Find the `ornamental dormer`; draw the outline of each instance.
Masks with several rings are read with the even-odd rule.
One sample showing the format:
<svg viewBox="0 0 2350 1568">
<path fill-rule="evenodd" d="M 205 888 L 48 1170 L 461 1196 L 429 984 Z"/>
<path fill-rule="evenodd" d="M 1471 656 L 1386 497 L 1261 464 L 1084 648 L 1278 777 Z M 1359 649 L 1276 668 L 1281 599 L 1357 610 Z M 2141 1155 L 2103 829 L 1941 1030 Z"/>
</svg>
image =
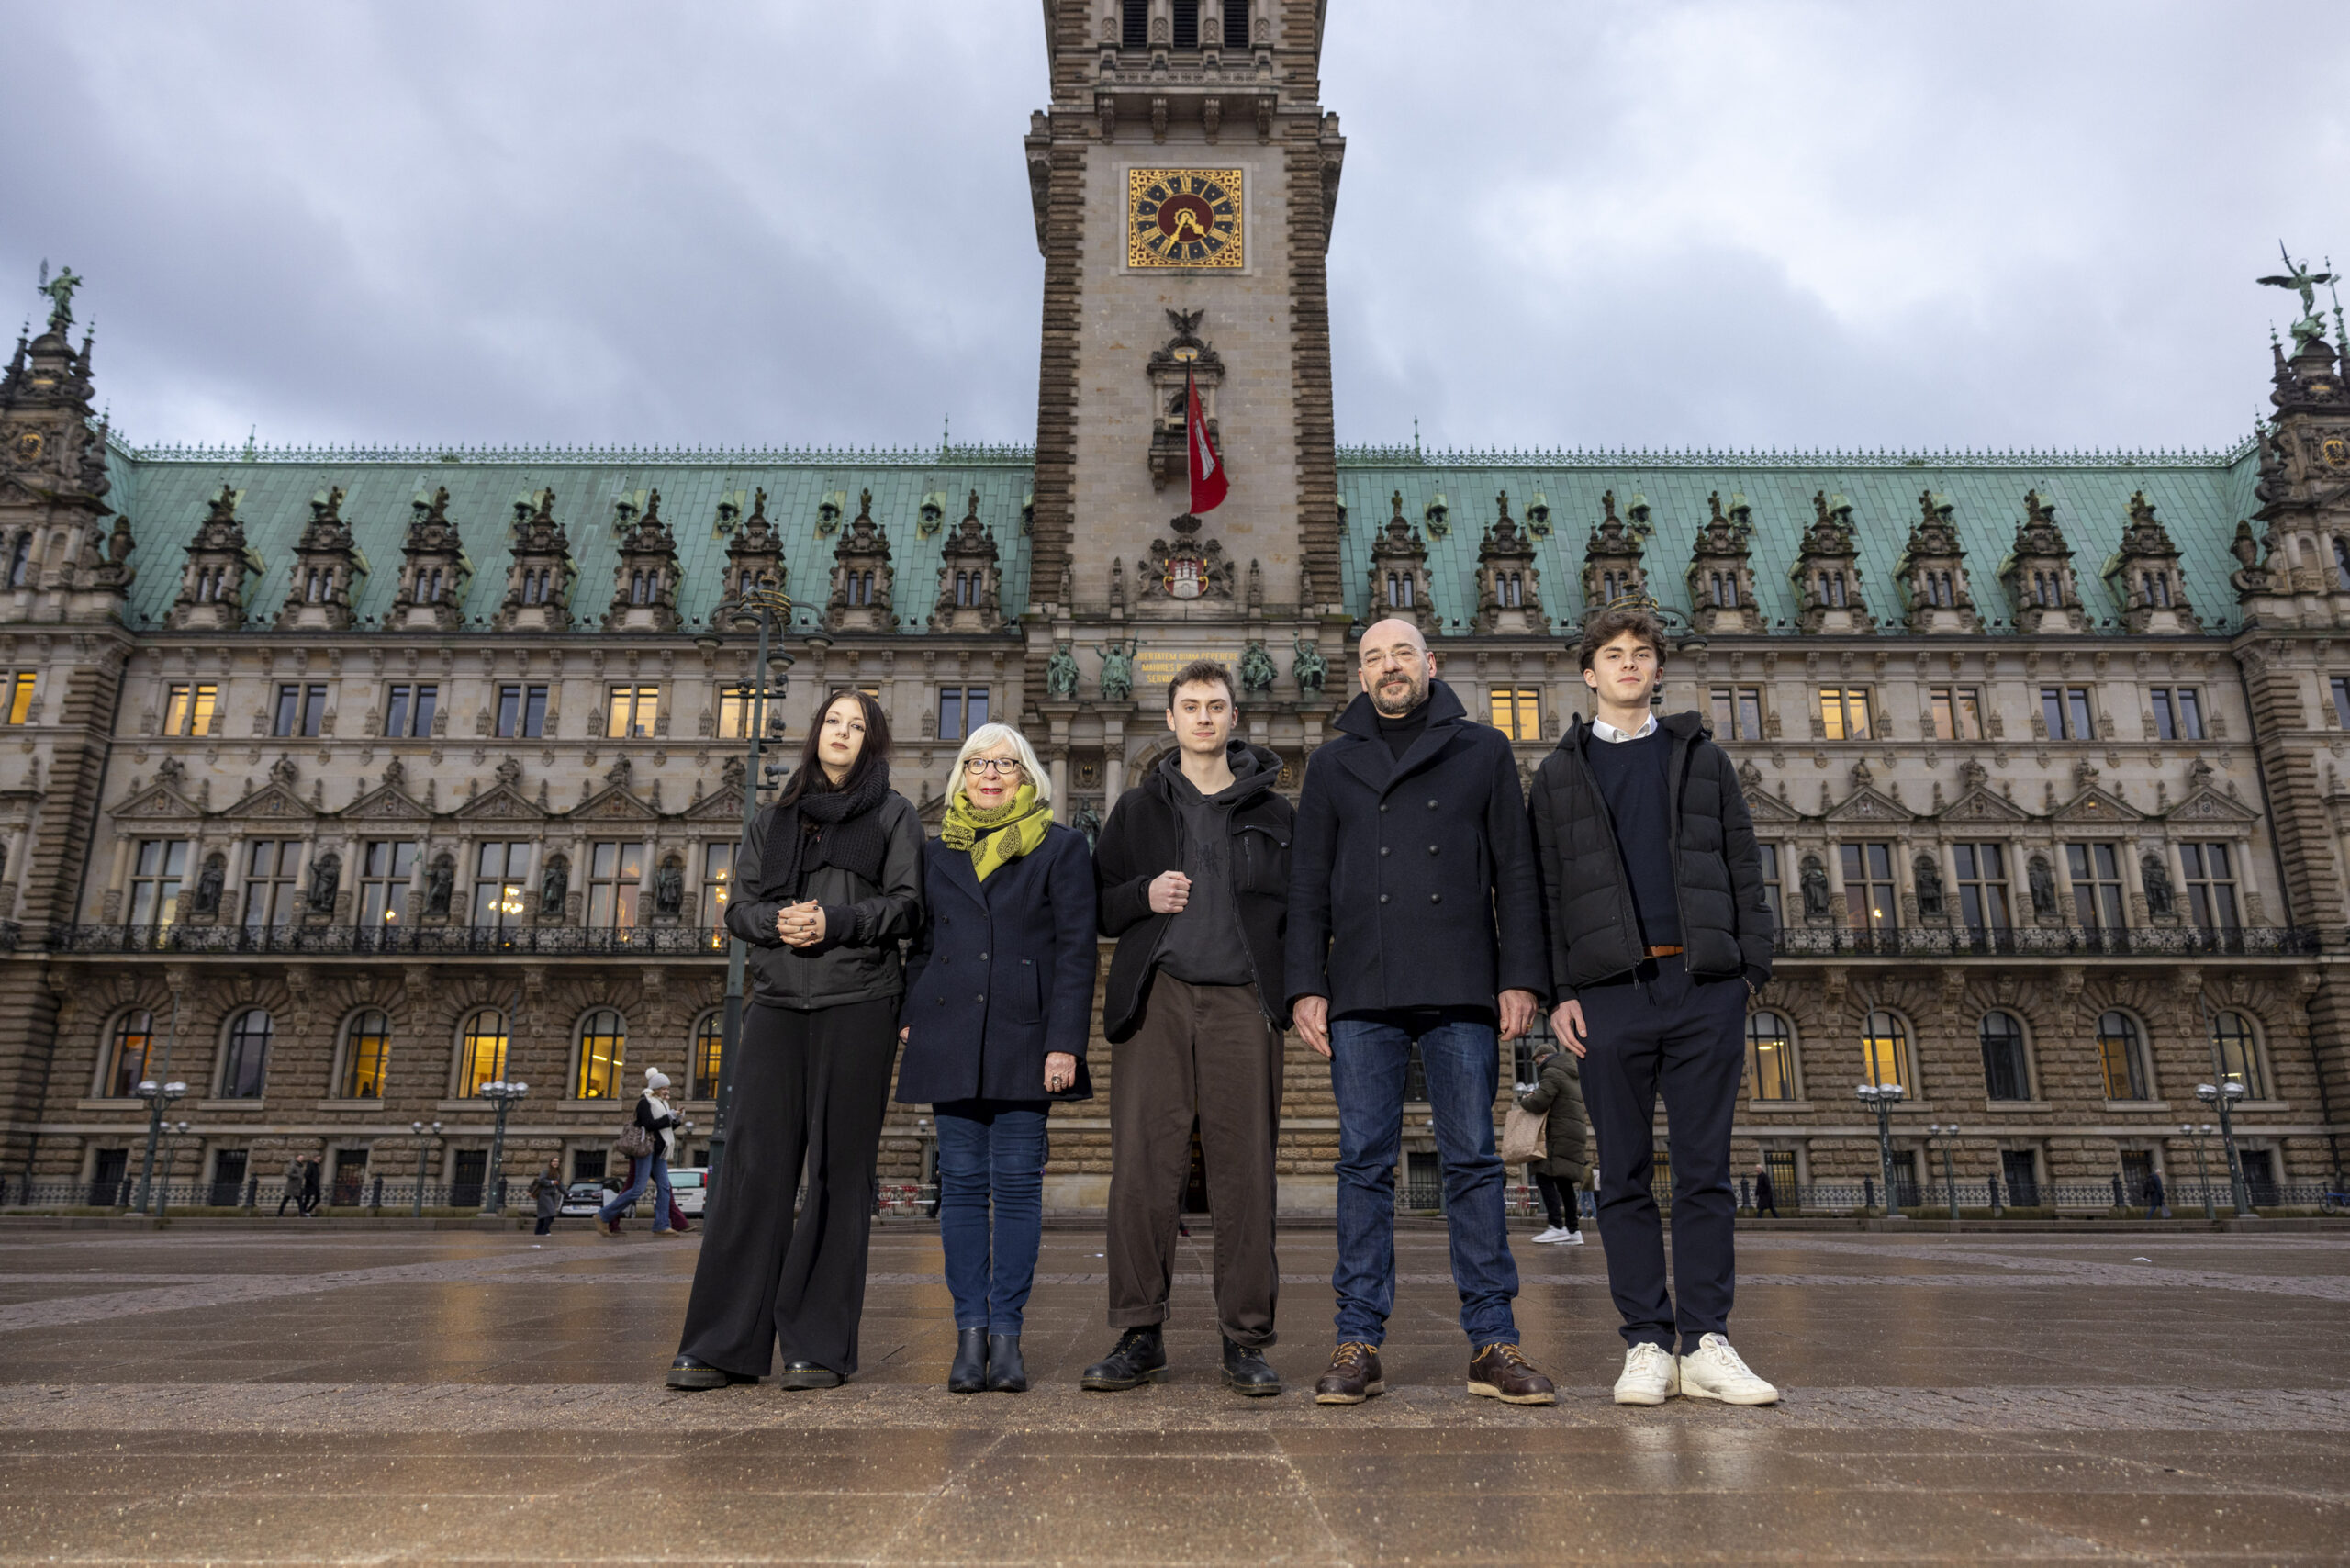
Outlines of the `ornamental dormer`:
<svg viewBox="0 0 2350 1568">
<path fill-rule="evenodd" d="M 659 516 L 660 492 L 653 489 L 641 514 L 625 514 L 617 534 L 613 595 L 601 622 L 606 631 L 674 632 L 683 623 L 676 604 L 679 573 L 675 537 Z"/>
<path fill-rule="evenodd" d="M 1412 621 L 1426 634 L 1434 633 L 1438 624 L 1430 595 L 1426 544 L 1404 515 L 1400 489 L 1392 496 L 1393 516 L 1372 540 L 1370 549 L 1370 620 L 1395 618 Z"/>
<path fill-rule="evenodd" d="M 871 490 L 861 490 L 858 511 L 835 544 L 832 590 L 825 622 L 830 630 L 888 632 L 893 628 L 893 570 L 887 532 L 871 517 Z"/>
<path fill-rule="evenodd" d="M 508 588 L 494 624 L 501 631 L 563 631 L 570 628 L 570 599 L 576 576 L 565 531 L 554 516 L 554 492 L 550 488 L 515 502 Z"/>
<path fill-rule="evenodd" d="M 2018 522 L 2010 554 L 1998 573 L 2015 611 L 2016 629 L 2026 633 L 2077 633 L 2089 630 L 2088 617 L 2081 605 L 2071 561 L 2073 553 L 2056 522 L 2054 503 L 2042 501 L 2036 490 L 2028 490 L 2024 498 L 2026 518 Z"/>
<path fill-rule="evenodd" d="M 2102 574 L 2123 610 L 2123 624 L 2132 633 L 2195 633 L 2202 628 L 2188 601 L 2179 552 L 2142 490 L 2132 494 L 2119 548 Z"/>
<path fill-rule="evenodd" d="M 1876 622 L 1867 610 L 1863 593 L 1852 505 L 1845 496 L 1815 492 L 1815 522 L 1805 531 L 1790 577 L 1798 602 L 1798 628 L 1807 634 L 1873 633 Z"/>
<path fill-rule="evenodd" d="M 741 519 L 727 547 L 727 567 L 716 623 L 723 625 L 752 588 L 784 589 L 788 581 L 781 532 L 766 515 L 767 496 L 763 487 L 755 491 L 751 512 Z M 724 514 L 733 510 L 732 503 L 721 503 L 721 523 L 734 521 Z"/>
<path fill-rule="evenodd" d="M 395 628 L 422 630 L 453 630 L 462 624 L 462 608 L 472 570 L 457 528 L 446 517 L 450 492 L 442 486 L 429 498 L 418 494 L 411 501 L 412 512 L 404 544 L 399 583 L 386 623 Z"/>
<path fill-rule="evenodd" d="M 311 516 L 297 543 L 287 594 L 274 622 L 280 630 L 344 631 L 355 623 L 356 579 L 366 575 L 367 566 L 356 544 L 352 531 L 340 515 L 344 491 L 337 486 L 311 498 Z"/>
<path fill-rule="evenodd" d="M 182 588 L 167 620 L 173 629 L 237 630 L 244 624 L 243 593 L 248 574 L 258 576 L 261 565 L 253 558 L 237 513 L 240 493 L 227 485 L 208 504 L 207 515 L 197 527 L 187 544 Z"/>
<path fill-rule="evenodd" d="M 1154 417 L 1147 461 L 1154 488 L 1162 488 L 1170 482 L 1189 479 L 1187 386 L 1196 386 L 1212 439 L 1221 451 L 1222 432 L 1216 415 L 1216 399 L 1224 376 L 1224 364 L 1214 349 L 1196 333 L 1206 312 L 1203 309 L 1166 310 L 1176 334 L 1152 354 L 1147 370 L 1152 386 Z"/>
<path fill-rule="evenodd" d="M 1478 624 L 1487 633 L 1547 633 L 1550 628 L 1540 605 L 1539 577 L 1534 544 L 1510 513 L 1507 493 L 1496 494 L 1498 518 L 1485 532 L 1480 543 L 1477 573 Z"/>
<path fill-rule="evenodd" d="M 1972 600 L 1963 546 L 1953 520 L 1954 508 L 1947 498 L 1927 490 L 1919 495 L 1920 517 L 1913 525 L 1897 570 L 1908 606 L 1907 624 L 1911 631 L 1928 633 L 1980 632 L 1982 623 Z"/>
<path fill-rule="evenodd" d="M 1756 633 L 1764 629 L 1751 562 L 1751 510 L 1743 493 L 1734 493 L 1726 510 L 1718 490 L 1708 494 L 1709 519 L 1698 532 L 1687 577 L 1694 628 L 1705 633 Z"/>
<path fill-rule="evenodd" d="M 966 514 L 942 544 L 936 602 L 928 622 L 933 632 L 996 632 L 1004 623 L 1000 606 L 1001 587 L 998 547 L 990 530 L 983 529 L 978 515 L 979 497 L 976 489 L 969 492 Z"/>
<path fill-rule="evenodd" d="M 1639 503 L 1641 515 L 1631 527 L 1617 515 L 1616 499 L 1612 489 L 1603 493 L 1603 518 L 1587 538 L 1583 584 L 1586 607 L 1602 607 L 1619 599 L 1649 597 L 1643 566 L 1644 530 L 1637 524 L 1646 521 L 1646 502 Z"/>
</svg>

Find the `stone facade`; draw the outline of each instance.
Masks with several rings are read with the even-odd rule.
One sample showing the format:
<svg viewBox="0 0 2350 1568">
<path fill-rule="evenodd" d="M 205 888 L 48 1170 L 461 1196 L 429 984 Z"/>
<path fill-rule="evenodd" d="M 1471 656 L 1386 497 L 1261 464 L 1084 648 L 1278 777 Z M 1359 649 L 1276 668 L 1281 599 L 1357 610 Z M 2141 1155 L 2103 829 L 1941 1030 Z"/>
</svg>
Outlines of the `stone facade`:
<svg viewBox="0 0 2350 1568">
<path fill-rule="evenodd" d="M 1738 1154 L 1823 1184 L 1876 1175 L 1877 1137 L 1852 1086 L 1897 1073 L 1910 1091 L 1892 1126 L 1903 1159 L 1928 1158 L 1929 1126 L 1954 1122 L 1961 1178 L 2085 1183 L 2151 1168 L 2192 1180 L 2197 1086 L 2232 1068 L 2252 1089 L 2238 1123 L 2255 1176 L 2308 1182 L 2337 1170 L 2350 1024 L 2341 984 L 2350 707 L 2350 416 L 2333 345 L 2314 329 L 2274 358 L 2274 419 L 2240 451 L 2199 456 L 1794 457 L 1341 450 L 1335 444 L 1324 275 L 1344 145 L 1319 100 L 1316 0 L 1208 0 L 1187 49 L 1163 0 L 1050 7 L 1053 99 L 1025 140 L 1046 267 L 1035 448 L 684 454 L 135 450 L 97 425 L 92 361 L 62 305 L 0 385 L 0 1172 L 80 1186 L 119 1166 L 147 1120 L 124 1086 L 169 1064 L 204 1173 L 268 1177 L 296 1150 L 391 1177 L 477 1173 L 492 1124 L 472 1087 L 489 1069 L 533 1085 L 509 1128 L 509 1174 L 554 1154 L 593 1170 L 626 1112 L 608 1064 L 667 1070 L 703 1148 L 726 952 L 716 929 L 752 770 L 757 640 L 739 612 L 752 589 L 794 588 L 802 604 L 774 630 L 780 733 L 798 738 L 825 689 L 873 689 L 901 742 L 900 788 L 935 822 L 953 752 L 980 716 L 1023 725 L 1046 760 L 1067 820 L 1095 821 L 1165 748 L 1165 675 L 1202 654 L 1242 668 L 1246 733 L 1281 754 L 1292 791 L 1353 688 L 1351 639 L 1389 607 L 1415 616 L 1470 710 L 1507 730 L 1528 775 L 1584 700 L 1572 649 L 1582 617 L 1608 598 L 1654 597 L 1681 631 L 1663 700 L 1706 713 L 1740 764 L 1784 918 L 1777 976 L 1760 999 Z M 1248 260 L 1237 268 L 1130 265 L 1130 170 L 1238 170 Z M 1337 1133 L 1326 1068 L 1292 1044 L 1280 1152 L 1285 1207 L 1327 1209 Z M 1109 1174 L 1106 1101 L 1056 1108 L 1052 1203 L 1099 1207 Z M 1167 446 L 1188 380 L 1214 422 L 1232 479 L 1225 506 L 1192 518 Z M 928 1123 L 919 1106 L 892 1111 L 884 1176 L 920 1178 Z M 1421 1110 L 1406 1114 L 1407 1175 L 1434 1143 Z"/>
</svg>

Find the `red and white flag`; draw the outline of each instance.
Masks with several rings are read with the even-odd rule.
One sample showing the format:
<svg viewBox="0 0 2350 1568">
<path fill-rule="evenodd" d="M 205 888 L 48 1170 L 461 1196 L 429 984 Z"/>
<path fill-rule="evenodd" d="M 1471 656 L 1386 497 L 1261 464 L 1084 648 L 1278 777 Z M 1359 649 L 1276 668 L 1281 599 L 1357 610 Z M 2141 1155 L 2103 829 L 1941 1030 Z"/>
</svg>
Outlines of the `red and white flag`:
<svg viewBox="0 0 2350 1568">
<path fill-rule="evenodd" d="M 1199 515 L 1218 507 L 1226 497 L 1227 478 L 1199 400 L 1192 375 L 1187 368 L 1186 401 L 1191 494 L 1190 511 Z"/>
</svg>

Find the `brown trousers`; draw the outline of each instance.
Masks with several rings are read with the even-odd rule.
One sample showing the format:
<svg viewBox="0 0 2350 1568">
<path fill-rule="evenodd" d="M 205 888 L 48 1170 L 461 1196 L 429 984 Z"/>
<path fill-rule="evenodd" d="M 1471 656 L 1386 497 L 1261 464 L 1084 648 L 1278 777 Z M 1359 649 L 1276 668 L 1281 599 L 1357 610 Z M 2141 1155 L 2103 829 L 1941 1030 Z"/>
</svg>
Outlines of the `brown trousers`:
<svg viewBox="0 0 2350 1568">
<path fill-rule="evenodd" d="M 1222 1332 L 1240 1346 L 1258 1349 L 1273 1343 L 1279 1277 L 1274 1238 L 1276 1190 L 1274 1154 L 1282 1089 L 1282 1037 L 1262 1014 L 1252 986 L 1191 986 L 1161 973 L 1152 979 L 1144 1021 L 1135 1036 L 1113 1047 L 1111 1097 L 1113 1170 L 1108 1213 L 1109 1324 L 1119 1329 L 1159 1324 L 1167 1319 L 1181 1206 L 1189 1178 L 1192 1126 L 1197 1117 L 1214 1232 L 1214 1294 Z"/>
</svg>

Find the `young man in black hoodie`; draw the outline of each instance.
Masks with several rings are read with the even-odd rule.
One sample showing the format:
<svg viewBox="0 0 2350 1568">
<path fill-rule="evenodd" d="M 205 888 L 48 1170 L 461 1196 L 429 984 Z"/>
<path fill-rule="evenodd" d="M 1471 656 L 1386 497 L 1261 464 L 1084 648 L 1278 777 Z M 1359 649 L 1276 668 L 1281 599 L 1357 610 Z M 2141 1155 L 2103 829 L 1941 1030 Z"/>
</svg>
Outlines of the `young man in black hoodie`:
<svg viewBox="0 0 2350 1568">
<path fill-rule="evenodd" d="M 1197 1118 L 1214 1230 L 1214 1286 L 1225 1384 L 1247 1395 L 1278 1395 L 1282 1386 L 1261 1353 L 1273 1340 L 1279 1274 L 1274 1245 L 1275 1146 L 1281 1093 L 1282 1033 L 1288 1024 L 1282 953 L 1293 809 L 1277 790 L 1278 755 L 1232 738 L 1237 716 L 1232 675 L 1223 664 L 1201 659 L 1180 670 L 1169 684 L 1167 722 L 1178 746 L 1114 804 L 1095 855 L 1099 929 L 1117 940 L 1104 998 L 1104 1034 L 1114 1047 L 1110 1090 L 1113 1161 L 1107 1252 L 1111 1326 L 1122 1334 L 1111 1355 L 1085 1370 L 1084 1389 L 1119 1391 L 1168 1377 L 1163 1340 L 1181 1204 L 1189 1179 L 1192 1124 Z"/>
<path fill-rule="evenodd" d="M 1642 609 L 1610 609 L 1591 618 L 1580 644 L 1582 672 L 1595 699 L 1593 722 L 1575 721 L 1535 777 L 1529 806 L 1550 929 L 1554 1034 L 1583 1060 L 1581 1082 L 1599 1145 L 1598 1222 L 1628 1354 L 1614 1393 L 1617 1404 L 1657 1406 L 1677 1394 L 1744 1405 L 1775 1403 L 1777 1391 L 1748 1369 L 1725 1337 L 1735 1277 L 1729 1149 L 1737 1096 L 1743 1072 L 1746 1002 L 1770 976 L 1774 937 L 1754 832 L 1734 767 L 1692 711 L 1659 719 L 1650 711 L 1666 651 L 1662 622 Z M 1660 1088 L 1666 1103 L 1673 1197 L 1673 1294 L 1668 1292 L 1660 1216 L 1651 1191 L 1654 1111 Z"/>
</svg>

